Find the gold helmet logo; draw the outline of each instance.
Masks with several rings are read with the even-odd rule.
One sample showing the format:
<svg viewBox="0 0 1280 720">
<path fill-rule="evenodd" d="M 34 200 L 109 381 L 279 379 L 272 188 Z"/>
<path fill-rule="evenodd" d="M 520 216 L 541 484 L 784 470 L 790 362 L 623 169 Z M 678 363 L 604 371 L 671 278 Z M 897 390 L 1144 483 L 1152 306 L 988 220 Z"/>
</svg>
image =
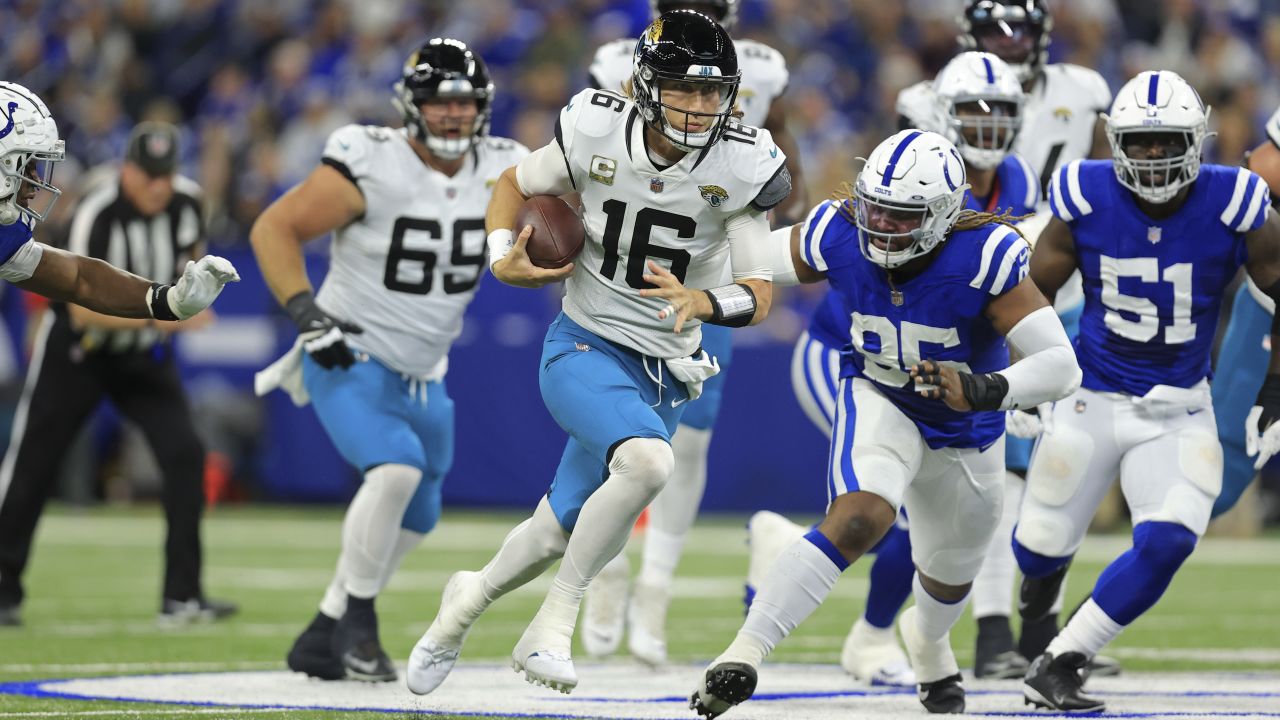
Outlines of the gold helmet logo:
<svg viewBox="0 0 1280 720">
<path fill-rule="evenodd" d="M 645 38 L 647 43 L 652 44 L 658 42 L 662 34 L 665 21 L 659 18 L 653 21 L 646 32 Z"/>
</svg>

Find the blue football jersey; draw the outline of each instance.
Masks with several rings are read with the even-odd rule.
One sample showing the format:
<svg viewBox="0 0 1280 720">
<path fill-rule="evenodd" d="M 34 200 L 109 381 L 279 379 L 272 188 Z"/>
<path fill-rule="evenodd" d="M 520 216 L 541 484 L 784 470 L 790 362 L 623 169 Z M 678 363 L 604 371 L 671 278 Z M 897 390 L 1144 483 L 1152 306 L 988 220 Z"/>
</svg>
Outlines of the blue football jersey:
<svg viewBox="0 0 1280 720">
<path fill-rule="evenodd" d="M 1118 183 L 1111 160 L 1069 162 L 1055 174 L 1048 194 L 1052 212 L 1071 227 L 1083 281 L 1085 304 L 1075 345 L 1086 388 L 1143 396 L 1157 384 L 1188 388 L 1210 375 L 1210 354 L 1224 291 L 1248 256 L 1244 234 L 1264 224 L 1270 202 L 1267 184 L 1247 169 L 1204 164 L 1183 205 L 1172 217 L 1154 221 L 1140 210 L 1132 193 Z"/>
<path fill-rule="evenodd" d="M 970 193 L 966 195 L 966 208 L 975 211 L 1001 213 L 1008 211 L 1015 217 L 1034 213 L 1040 198 L 1039 183 L 1029 165 L 1018 155 L 1011 152 L 997 168 L 995 180 L 991 193 L 987 197 L 979 199 Z M 843 347 L 849 343 L 849 326 L 842 302 L 836 291 L 830 290 L 813 312 L 808 329 L 809 336 L 831 347 Z"/>
<path fill-rule="evenodd" d="M 994 223 L 975 230 L 955 231 L 921 274 L 895 285 L 901 296 L 897 305 L 885 271 L 863 256 L 847 202 L 826 201 L 813 210 L 802 229 L 802 252 L 806 263 L 824 273 L 843 305 L 843 317 L 849 318 L 851 346 L 842 356 L 842 377 L 862 377 L 874 382 L 885 395 L 916 424 L 929 447 L 987 447 L 1004 432 L 1004 412 L 956 412 L 938 400 L 926 399 L 914 391 L 908 369 L 922 359 L 933 359 L 972 373 L 992 372 L 1008 367 L 1008 354 L 1003 338 L 984 315 L 988 302 L 1017 286 L 1028 274 L 1029 246 L 1014 230 Z"/>
<path fill-rule="evenodd" d="M 23 217 L 17 221 L 8 225 L 0 225 L 0 265 L 7 263 L 22 246 L 32 239 L 33 232 L 31 227 Z"/>
</svg>

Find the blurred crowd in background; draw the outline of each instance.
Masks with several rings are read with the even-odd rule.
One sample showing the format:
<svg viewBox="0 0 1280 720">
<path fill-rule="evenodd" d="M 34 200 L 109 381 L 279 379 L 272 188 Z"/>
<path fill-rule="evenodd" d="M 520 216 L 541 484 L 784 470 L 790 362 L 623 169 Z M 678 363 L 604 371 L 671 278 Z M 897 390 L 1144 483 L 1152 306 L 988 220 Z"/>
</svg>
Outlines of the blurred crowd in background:
<svg viewBox="0 0 1280 720">
<path fill-rule="evenodd" d="M 620 37 L 636 37 L 651 20 L 649 0 L 25 0 L 0 0 L 0 77 L 30 87 L 48 102 L 66 142 L 68 160 L 58 166 L 53 179 L 65 192 L 49 221 L 38 226 L 38 239 L 59 245 L 81 193 L 95 181 L 92 170 L 119 162 L 132 126 L 143 119 L 177 123 L 184 134 L 182 172 L 203 185 L 210 249 L 224 253 L 246 249 L 249 228 L 262 209 L 316 167 L 327 134 L 348 122 L 399 125 L 389 97 L 408 53 L 425 37 L 448 36 L 462 39 L 483 55 L 496 81 L 492 132 L 537 148 L 550 139 L 556 114 L 568 98 L 588 83 L 587 68 L 597 46 Z M 782 51 L 790 70 L 787 123 L 800 148 L 809 198 L 816 201 L 856 173 L 854 160 L 896 129 L 895 97 L 900 89 L 933 76 L 956 51 L 957 20 L 964 0 L 743 0 L 736 36 L 757 39 Z M 1280 102 L 1280 0 L 1048 0 L 1054 18 L 1050 62 L 1074 62 L 1100 71 L 1114 90 L 1138 71 L 1157 68 L 1177 71 L 1190 81 L 1213 108 L 1207 159 L 1233 164 L 1262 139 L 1263 122 Z M 765 327 L 739 333 L 744 342 L 791 342 L 807 321 L 803 304 L 775 310 Z M 0 408 L 13 405 L 21 379 L 21 340 L 16 341 L 8 361 L 0 346 Z M 1280 518 L 1280 501 L 1267 514 Z M 236 419 L 238 428 L 257 427 Z"/>
<path fill-rule="evenodd" d="M 68 162 L 58 169 L 60 182 L 73 196 L 81 170 L 119 159 L 131 125 L 142 118 L 178 122 L 186 132 L 184 172 L 204 186 L 213 245 L 246 244 L 248 228 L 261 209 L 315 166 L 326 134 L 347 122 L 398 124 L 387 98 L 408 52 L 423 38 L 436 35 L 459 37 L 479 50 L 493 71 L 498 92 L 492 133 L 516 138 L 532 148 L 548 141 L 557 109 L 587 81 L 586 69 L 596 46 L 618 37 L 638 35 L 650 18 L 649 0 L 171 0 L 10 0 L 0 4 L 0 76 L 33 89 L 48 101 L 67 142 Z M 953 53 L 961 0 L 744 0 L 736 34 L 765 42 L 784 53 L 791 73 L 788 123 L 801 148 L 811 198 L 819 198 L 852 173 L 853 160 L 894 129 L 897 90 L 933 75 Z M 1099 70 L 1114 88 L 1141 69 L 1174 69 L 1196 86 L 1213 109 L 1211 125 L 1219 133 L 1209 158 L 1232 162 L 1260 139 L 1263 120 L 1280 102 L 1280 0 L 1051 0 L 1055 26 L 1050 61 L 1076 63 Z M 63 223 L 76 203 L 67 197 L 57 206 Z M 57 233 L 57 217 L 43 232 Z"/>
</svg>

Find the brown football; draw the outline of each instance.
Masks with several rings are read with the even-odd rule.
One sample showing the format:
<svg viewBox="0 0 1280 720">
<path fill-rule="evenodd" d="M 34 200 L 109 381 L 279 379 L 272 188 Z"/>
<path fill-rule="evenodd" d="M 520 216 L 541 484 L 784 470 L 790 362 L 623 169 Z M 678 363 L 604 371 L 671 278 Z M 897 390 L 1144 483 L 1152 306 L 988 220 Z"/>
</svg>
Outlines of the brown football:
<svg viewBox="0 0 1280 720">
<path fill-rule="evenodd" d="M 517 235 L 526 225 L 533 226 L 533 232 L 528 240 L 526 251 L 533 264 L 541 268 L 554 269 L 563 267 L 572 261 L 582 249 L 585 239 L 585 232 L 581 219 L 564 200 L 552 195 L 536 195 L 529 198 L 518 211 L 514 231 Z"/>
</svg>

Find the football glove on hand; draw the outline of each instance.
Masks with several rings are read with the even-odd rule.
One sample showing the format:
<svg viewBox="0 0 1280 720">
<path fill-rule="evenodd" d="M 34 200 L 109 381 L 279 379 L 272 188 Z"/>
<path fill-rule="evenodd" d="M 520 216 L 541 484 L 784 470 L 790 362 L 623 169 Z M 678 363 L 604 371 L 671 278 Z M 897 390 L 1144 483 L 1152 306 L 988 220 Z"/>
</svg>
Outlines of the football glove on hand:
<svg viewBox="0 0 1280 720">
<path fill-rule="evenodd" d="M 1046 427 L 1051 409 L 1051 404 L 1047 403 L 1030 409 L 1009 411 L 1006 417 L 1006 430 L 1009 435 L 1016 438 L 1033 439 L 1047 431 Z"/>
<path fill-rule="evenodd" d="M 149 299 L 152 316 L 162 320 L 186 320 L 207 308 L 218 296 L 226 283 L 240 280 L 238 273 L 230 261 L 217 256 L 207 255 L 196 261 L 188 261 L 179 280 L 172 286 L 153 284 Z"/>
<path fill-rule="evenodd" d="M 1268 460 L 1280 450 L 1280 422 L 1276 422 L 1280 417 L 1280 374 L 1268 374 L 1260 390 L 1255 404 L 1247 415 L 1245 431 L 1247 455 L 1258 456 L 1254 466 L 1255 470 L 1261 470 Z"/>
<path fill-rule="evenodd" d="M 345 338 L 347 334 L 358 334 L 363 332 L 362 328 L 355 324 L 337 319 L 324 312 L 316 303 L 312 291 L 302 291 L 288 300 L 285 308 L 297 327 L 305 350 L 319 366 L 327 370 L 338 368 L 346 369 L 356 362 L 356 355 L 347 344 Z"/>
</svg>

